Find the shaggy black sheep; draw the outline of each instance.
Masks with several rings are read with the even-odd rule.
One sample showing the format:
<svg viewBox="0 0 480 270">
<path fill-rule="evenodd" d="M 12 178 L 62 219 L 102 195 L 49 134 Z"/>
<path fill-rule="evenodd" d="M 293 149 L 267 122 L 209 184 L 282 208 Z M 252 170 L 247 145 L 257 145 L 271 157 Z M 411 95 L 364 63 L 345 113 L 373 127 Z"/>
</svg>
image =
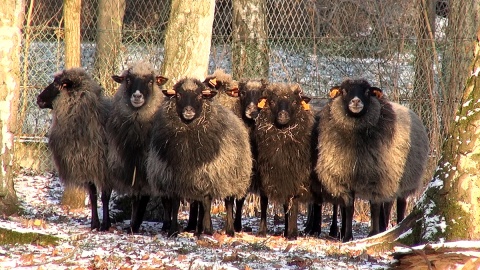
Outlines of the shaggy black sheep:
<svg viewBox="0 0 480 270">
<path fill-rule="evenodd" d="M 48 137 L 48 146 L 52 153 L 55 165 L 58 171 L 60 180 L 66 185 L 85 187 L 88 191 L 91 204 L 91 229 L 108 230 L 111 224 L 109 214 L 109 203 L 111 192 L 111 184 L 107 162 L 108 145 L 106 136 L 105 125 L 111 109 L 111 101 L 104 96 L 102 88 L 81 68 L 71 68 L 55 74 L 53 82 L 44 89 L 37 97 L 37 103 L 40 108 L 51 108 L 53 113 L 53 120 Z M 98 217 L 97 206 L 97 188 L 102 191 L 101 198 L 103 205 L 103 219 L 101 225 Z"/>
<path fill-rule="evenodd" d="M 112 76 L 113 80 L 120 84 L 113 98 L 113 108 L 106 126 L 109 142 L 108 163 L 112 173 L 112 177 L 115 181 L 115 189 L 118 193 L 132 195 L 132 209 L 130 230 L 134 233 L 138 232 L 151 194 L 151 189 L 146 176 L 146 161 L 154 115 L 161 105 L 163 98 L 160 86 L 166 83 L 167 78 L 155 74 L 153 66 L 147 62 L 141 61 L 131 65 L 120 75 Z"/>
<path fill-rule="evenodd" d="M 233 197 L 244 197 L 250 184 L 251 164 L 251 154 L 248 133 L 243 123 L 229 110 L 211 101 L 218 91 L 208 87 L 198 79 L 184 78 L 175 84 L 172 90 L 162 91 L 167 97 L 155 117 L 150 148 L 147 160 L 147 174 L 149 182 L 155 191 L 161 194 L 168 194 L 173 197 L 201 201 L 202 209 L 200 215 L 202 222 L 198 224 L 196 234 L 212 234 L 213 230 L 211 221 L 210 210 L 212 199 L 225 199 L 227 210 L 225 229 L 228 235 L 234 235 L 233 222 Z M 178 201 L 173 208 L 173 219 L 169 234 L 173 235 L 178 232 L 177 225 Z"/>
<path fill-rule="evenodd" d="M 340 200 L 344 206 L 342 210 L 342 229 L 344 242 L 352 239 L 352 224 L 354 201 L 355 196 L 371 201 L 372 215 L 372 222 L 371 235 L 379 232 L 380 216 L 380 210 L 383 202 L 392 202 L 396 197 L 405 198 L 420 188 L 422 176 L 425 170 L 429 143 L 426 131 L 419 117 L 412 111 L 402 105 L 390 102 L 383 97 L 381 89 L 371 86 L 366 80 L 345 80 L 340 86 L 331 88 L 331 102 L 320 111 L 317 129 L 318 135 L 318 157 L 315 167 L 315 171 L 322 186 L 329 195 Z"/>
<path fill-rule="evenodd" d="M 258 149 L 257 164 L 257 169 L 260 178 L 261 200 L 261 220 L 258 234 L 263 237 L 267 231 L 266 220 L 268 200 L 272 200 L 283 204 L 285 213 L 285 238 L 294 239 L 298 236 L 297 221 L 299 200 L 306 197 L 310 198 L 310 185 L 312 168 L 311 153 L 311 137 L 314 120 L 313 114 L 309 109 L 308 103 L 310 98 L 303 95 L 300 86 L 296 84 L 270 83 L 263 94 L 262 101 L 258 104 L 262 108 L 256 120 L 254 132 L 255 143 Z"/>
</svg>

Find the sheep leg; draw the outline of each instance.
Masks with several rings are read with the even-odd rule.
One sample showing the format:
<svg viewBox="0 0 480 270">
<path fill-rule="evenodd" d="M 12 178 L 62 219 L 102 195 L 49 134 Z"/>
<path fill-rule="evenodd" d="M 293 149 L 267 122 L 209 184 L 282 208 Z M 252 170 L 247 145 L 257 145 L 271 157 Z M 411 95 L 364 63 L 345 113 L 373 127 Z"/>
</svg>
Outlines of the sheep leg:
<svg viewBox="0 0 480 270">
<path fill-rule="evenodd" d="M 388 201 L 390 202 L 384 202 L 381 206 L 380 212 L 379 227 L 379 231 L 382 232 L 386 231 L 388 227 L 390 219 L 391 211 L 391 209 L 393 205 L 393 201 Z"/>
<path fill-rule="evenodd" d="M 180 199 L 176 197 L 172 197 L 174 198 L 170 198 L 171 202 L 171 223 L 168 235 L 171 237 L 172 236 L 177 236 L 179 232 L 178 218 L 178 214 L 180 205 Z"/>
<path fill-rule="evenodd" d="M 233 223 L 233 207 L 235 200 L 233 197 L 227 197 L 225 200 L 226 214 L 225 227 L 225 231 L 228 236 L 233 237 L 235 233 Z"/>
<path fill-rule="evenodd" d="M 305 224 L 305 226 L 304 233 L 309 235 L 313 234 L 312 230 L 313 226 L 314 210 L 314 203 L 310 203 L 308 204 L 307 213 L 307 220 Z"/>
<path fill-rule="evenodd" d="M 172 215 L 173 215 L 172 208 L 173 200 L 170 198 L 166 196 L 161 196 L 161 199 L 164 211 L 163 218 L 163 223 L 162 228 L 161 230 L 165 232 L 169 231 L 170 227 L 171 229 Z"/>
<path fill-rule="evenodd" d="M 343 207 L 342 212 L 343 210 L 342 217 L 342 231 L 344 231 L 342 242 L 347 242 L 353 239 L 352 225 L 353 225 L 354 204 L 353 197 L 350 205 L 347 205 Z"/>
<path fill-rule="evenodd" d="M 335 238 L 338 237 L 338 206 L 337 204 L 333 204 L 332 206 L 333 210 L 331 223 L 329 235 L 330 236 Z M 342 235 L 344 233 L 343 231 Z M 342 220 L 343 222 L 343 219 Z"/>
<path fill-rule="evenodd" d="M 396 202 L 397 204 L 397 224 L 401 222 L 405 217 L 405 215 L 407 204 L 407 199 L 405 198 L 398 197 Z"/>
<path fill-rule="evenodd" d="M 211 206 L 212 200 L 211 196 L 207 195 L 203 198 L 202 202 L 203 210 L 203 217 L 202 221 L 203 227 L 203 233 L 208 235 L 212 235 L 213 233 L 212 223 L 211 218 Z M 197 235 L 199 235 L 202 233 L 197 231 Z"/>
<path fill-rule="evenodd" d="M 195 230 L 196 230 L 199 218 L 199 211 L 200 205 L 199 201 L 193 201 L 190 203 L 189 212 L 189 217 L 187 225 L 185 229 L 185 231 L 190 232 L 195 232 Z"/>
<path fill-rule="evenodd" d="M 296 240 L 298 233 L 297 223 L 298 215 L 298 201 L 294 198 L 292 198 L 292 199 L 285 203 L 284 206 L 285 222 L 285 226 L 284 237 L 288 239 L 289 240 Z"/>
<path fill-rule="evenodd" d="M 242 211 L 243 207 L 246 197 L 242 197 L 244 198 L 236 199 L 235 203 L 236 205 L 235 217 L 234 224 L 234 228 L 235 232 L 241 232 L 242 230 Z"/>
<path fill-rule="evenodd" d="M 203 231 L 204 226 L 203 221 L 203 219 L 205 215 L 205 210 L 202 203 L 199 201 L 197 201 L 198 205 L 198 220 L 196 228 L 196 235 L 200 235 Z"/>
<path fill-rule="evenodd" d="M 132 233 L 138 233 L 146 210 L 147 205 L 150 199 L 150 196 L 144 195 L 140 196 L 133 196 L 132 200 L 132 204 L 131 223 L 130 228 Z"/>
<path fill-rule="evenodd" d="M 102 208 L 103 217 L 100 229 L 102 231 L 108 231 L 111 226 L 111 222 L 109 212 L 109 203 L 111 196 L 112 190 L 110 189 L 106 189 L 108 190 L 103 190 L 101 194 Z"/>
<path fill-rule="evenodd" d="M 380 216 L 381 208 L 382 203 L 376 203 L 371 201 L 370 203 L 371 219 L 371 229 L 368 235 L 368 237 L 378 234 L 380 232 L 379 228 L 380 220 Z"/>
<path fill-rule="evenodd" d="M 310 203 L 308 209 L 308 215 L 306 225 L 304 232 L 309 235 L 319 235 L 321 232 L 321 222 L 322 203 Z"/>
<path fill-rule="evenodd" d="M 264 195 L 261 195 L 260 199 L 261 213 L 261 217 L 259 227 L 258 236 L 261 237 L 266 237 L 267 231 L 267 220 L 266 222 L 267 217 L 268 197 Z"/>
<path fill-rule="evenodd" d="M 98 216 L 98 211 L 97 206 L 98 208 L 97 199 L 97 190 L 96 185 L 90 182 L 87 186 L 91 208 L 91 230 L 98 229 L 99 229 L 101 224 L 100 223 Z"/>
</svg>

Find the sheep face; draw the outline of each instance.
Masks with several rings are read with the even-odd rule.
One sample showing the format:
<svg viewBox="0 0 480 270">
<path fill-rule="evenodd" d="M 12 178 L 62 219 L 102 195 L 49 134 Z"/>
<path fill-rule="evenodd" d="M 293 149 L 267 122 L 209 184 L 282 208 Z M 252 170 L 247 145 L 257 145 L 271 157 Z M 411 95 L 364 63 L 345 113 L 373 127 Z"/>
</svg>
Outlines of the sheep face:
<svg viewBox="0 0 480 270">
<path fill-rule="evenodd" d="M 263 107 L 263 104 L 267 105 L 271 112 L 272 117 L 271 121 L 279 128 L 287 127 L 292 119 L 294 119 L 297 113 L 298 112 L 303 109 L 308 109 L 308 103 L 310 98 L 302 95 L 302 90 L 298 84 L 281 84 L 277 83 L 268 85 L 266 91 L 265 90 L 259 103 L 259 107 Z"/>
<path fill-rule="evenodd" d="M 258 103 L 267 84 L 266 80 L 248 80 L 250 81 L 240 82 L 239 85 L 239 93 L 242 110 L 243 117 L 247 119 L 255 120 L 258 115 L 259 111 Z"/>
<path fill-rule="evenodd" d="M 153 72 L 149 74 L 145 74 L 141 75 L 132 73 L 129 69 L 125 74 L 119 76 L 115 75 L 111 78 L 116 82 L 122 84 L 123 82 L 126 86 L 125 88 L 126 90 L 125 95 L 130 98 L 130 105 L 134 108 L 141 108 L 149 98 L 154 90 L 154 84 L 160 86 L 166 83 L 168 79 L 164 77 L 160 76 L 155 76 Z"/>
<path fill-rule="evenodd" d="M 382 96 L 382 90 L 376 87 L 371 87 L 367 81 L 363 80 L 345 80 L 340 86 L 336 86 L 330 89 L 330 95 L 332 99 L 339 97 L 343 98 L 343 103 L 345 107 L 347 114 L 353 117 L 360 117 L 365 114 L 368 110 L 371 100 L 372 96 L 379 98 L 383 97 Z"/>
<path fill-rule="evenodd" d="M 60 92 L 58 88 L 56 87 L 54 82 L 50 84 L 37 96 L 37 105 L 42 109 L 46 108 L 53 109 L 53 101 L 57 96 Z"/>
<path fill-rule="evenodd" d="M 177 114 L 181 118 L 183 122 L 188 123 L 196 119 L 201 115 L 203 106 L 204 100 L 209 100 L 216 95 L 217 91 L 206 87 L 206 85 L 199 80 L 195 79 L 186 78 L 181 80 L 174 85 L 172 90 L 163 90 L 163 92 L 167 97 L 171 98 L 175 98 L 175 102 Z"/>
</svg>

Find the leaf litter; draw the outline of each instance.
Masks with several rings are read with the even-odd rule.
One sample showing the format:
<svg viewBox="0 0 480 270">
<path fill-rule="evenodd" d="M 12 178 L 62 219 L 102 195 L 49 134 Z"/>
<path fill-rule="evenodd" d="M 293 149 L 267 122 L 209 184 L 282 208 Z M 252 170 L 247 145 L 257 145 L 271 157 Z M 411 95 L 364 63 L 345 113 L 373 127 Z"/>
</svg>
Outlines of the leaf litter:
<svg viewBox="0 0 480 270">
<path fill-rule="evenodd" d="M 124 232 L 123 228 L 128 226 L 129 220 L 115 223 L 108 232 L 90 231 L 90 211 L 88 206 L 79 210 L 64 209 L 60 204 L 63 187 L 57 176 L 51 173 L 36 174 L 32 172 L 22 171 L 15 178 L 15 187 L 22 210 L 21 216 L 0 217 L 0 228 L 20 233 L 35 233 L 59 238 L 55 243 L 35 242 L 0 245 L 0 269 L 153 269 L 246 269 L 388 269 L 395 262 L 389 253 L 367 254 L 364 248 L 343 245 L 338 240 L 329 238 L 325 227 L 320 237 L 302 236 L 291 242 L 279 235 L 284 226 L 269 215 L 269 227 L 273 232 L 265 238 L 255 236 L 260 219 L 256 217 L 244 217 L 243 226 L 252 228 L 252 232 L 236 233 L 235 237 L 228 237 L 221 230 L 223 226 L 223 217 L 220 213 L 212 215 L 213 226 L 216 231 L 212 236 L 203 235 L 197 239 L 192 233 L 182 232 L 175 238 L 169 237 L 161 231 L 162 222 L 143 222 L 140 233 L 133 235 Z M 364 238 L 368 232 L 369 226 L 368 222 L 354 222 L 354 235 L 356 239 Z M 179 217 L 182 227 L 186 224 L 188 212 L 181 212 Z M 306 218 L 303 214 L 298 219 L 299 230 L 303 229 Z"/>
</svg>

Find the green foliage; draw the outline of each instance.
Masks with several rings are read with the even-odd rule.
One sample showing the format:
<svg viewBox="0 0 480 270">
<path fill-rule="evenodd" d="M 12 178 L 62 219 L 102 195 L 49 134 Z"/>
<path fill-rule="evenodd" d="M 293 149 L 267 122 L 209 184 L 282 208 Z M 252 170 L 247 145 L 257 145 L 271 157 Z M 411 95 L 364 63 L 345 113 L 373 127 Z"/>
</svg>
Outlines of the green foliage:
<svg viewBox="0 0 480 270">
<path fill-rule="evenodd" d="M 0 227 L 0 245 L 12 245 L 17 244 L 21 245 L 26 244 L 33 244 L 45 246 L 46 245 L 57 245 L 60 239 L 58 237 L 36 233 L 24 233 L 8 230 Z"/>
</svg>

